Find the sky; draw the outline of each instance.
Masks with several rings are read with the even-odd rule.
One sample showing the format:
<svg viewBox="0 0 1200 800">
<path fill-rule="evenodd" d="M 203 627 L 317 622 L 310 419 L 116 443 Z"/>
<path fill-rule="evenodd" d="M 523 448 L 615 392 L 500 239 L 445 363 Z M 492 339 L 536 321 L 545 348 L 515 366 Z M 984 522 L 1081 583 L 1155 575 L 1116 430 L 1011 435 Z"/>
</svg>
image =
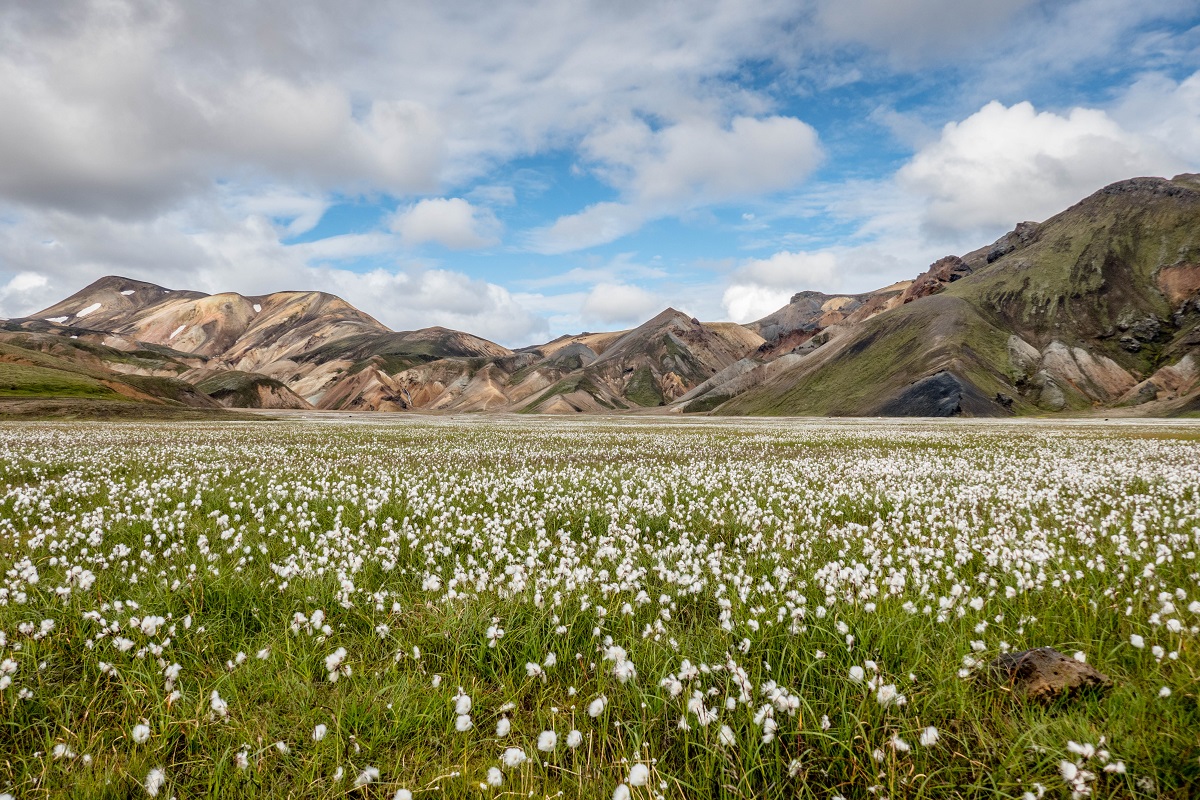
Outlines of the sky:
<svg viewBox="0 0 1200 800">
<path fill-rule="evenodd" d="M 109 273 L 210 293 L 319 289 L 337 294 L 398 331 L 443 324 L 516 347 L 574 332 L 630 328 L 669 306 L 706 320 L 753 321 L 780 307 L 797 291 L 864 292 L 916 275 L 939 257 L 984 247 L 1022 220 L 1043 220 L 1116 179 L 1200 171 L 1200 5 L 1193 0 L 648 0 L 405 0 L 205 0 L 0 0 L 0 318 L 30 315 Z"/>
</svg>

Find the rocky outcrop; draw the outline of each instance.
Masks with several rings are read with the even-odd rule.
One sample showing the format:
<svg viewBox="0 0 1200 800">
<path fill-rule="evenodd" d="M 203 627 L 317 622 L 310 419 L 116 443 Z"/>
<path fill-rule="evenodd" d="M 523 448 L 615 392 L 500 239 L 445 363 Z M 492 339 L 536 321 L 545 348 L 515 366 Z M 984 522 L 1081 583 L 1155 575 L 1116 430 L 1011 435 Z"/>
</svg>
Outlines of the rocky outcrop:
<svg viewBox="0 0 1200 800">
<path fill-rule="evenodd" d="M 918 276 L 906 290 L 901 294 L 901 303 L 906 303 L 941 292 L 947 285 L 971 274 L 972 269 L 963 259 L 957 256 L 951 255 L 934 262 L 927 271 Z"/>
<path fill-rule="evenodd" d="M 1001 655 L 990 663 L 991 673 L 1025 698 L 1046 702 L 1076 695 L 1082 692 L 1104 690 L 1112 685 L 1111 679 L 1083 661 L 1071 658 L 1050 647 L 1042 647 L 1034 649 Z"/>
</svg>

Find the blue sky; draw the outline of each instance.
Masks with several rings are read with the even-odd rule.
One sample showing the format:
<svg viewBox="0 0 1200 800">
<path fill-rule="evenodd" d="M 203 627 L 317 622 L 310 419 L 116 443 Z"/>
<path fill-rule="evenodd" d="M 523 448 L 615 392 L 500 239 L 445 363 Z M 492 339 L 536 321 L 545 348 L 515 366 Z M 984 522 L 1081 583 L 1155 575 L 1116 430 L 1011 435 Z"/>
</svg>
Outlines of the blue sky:
<svg viewBox="0 0 1200 800">
<path fill-rule="evenodd" d="M 988 0 L 693 0 L 689 2 L 346 2 L 261 2 L 50 2 L 0 8 L 0 288 L 0 317 L 32 313 L 104 274 L 123 274 L 175 288 L 254 293 L 309 288 L 335 292 L 397 330 L 442 324 L 517 347 L 574 331 L 631 327 L 669 305 L 705 319 L 749 321 L 780 307 L 795 291 L 861 292 L 915 275 L 936 258 L 986 245 L 1022 219 L 1043 219 L 1115 179 L 1200 170 L 1200 9 L 1184 0 Z"/>
</svg>

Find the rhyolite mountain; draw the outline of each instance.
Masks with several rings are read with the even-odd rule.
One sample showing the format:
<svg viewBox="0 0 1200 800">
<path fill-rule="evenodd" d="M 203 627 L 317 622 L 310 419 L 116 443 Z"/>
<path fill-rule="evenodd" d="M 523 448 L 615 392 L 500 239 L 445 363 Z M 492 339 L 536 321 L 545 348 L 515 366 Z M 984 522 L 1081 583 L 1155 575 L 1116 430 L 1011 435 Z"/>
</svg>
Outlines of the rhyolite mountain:
<svg viewBox="0 0 1200 800">
<path fill-rule="evenodd" d="M 44 369 L 74 370 L 133 400 L 206 406 L 391 411 L 511 411 L 553 413 L 636 411 L 815 415 L 972 416 L 1090 412 L 1166 415 L 1200 411 L 1200 177 L 1182 174 L 1172 179 L 1138 178 L 1113 184 L 1042 223 L 1024 222 L 994 243 L 964 255 L 943 257 L 914 278 L 869 293 L 836 295 L 801 290 L 780 310 L 748 325 L 702 322 L 670 308 L 633 330 L 565 336 L 542 345 L 512 350 L 469 334 L 436 327 L 397 333 L 336 297 L 318 292 L 282 292 L 257 297 L 172 290 L 127 278 L 107 277 L 29 318 L 0 323 L 0 362 Z M 0 396 L 37 390 L 10 375 L 9 388 L 0 380 Z"/>
</svg>

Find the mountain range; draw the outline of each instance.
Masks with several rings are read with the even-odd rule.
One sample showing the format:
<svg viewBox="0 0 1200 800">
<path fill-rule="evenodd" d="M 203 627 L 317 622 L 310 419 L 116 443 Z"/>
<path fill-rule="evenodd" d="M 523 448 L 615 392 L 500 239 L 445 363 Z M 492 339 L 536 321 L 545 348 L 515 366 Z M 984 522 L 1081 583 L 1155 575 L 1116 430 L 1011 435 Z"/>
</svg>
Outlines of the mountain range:
<svg viewBox="0 0 1200 800">
<path fill-rule="evenodd" d="M 516 351 L 466 333 L 438 327 L 396 332 L 329 293 L 299 291 L 255 296 L 175 290 L 112 275 L 27 318 L 0 321 L 0 399 L 40 398 L 194 409 L 243 408 L 403 411 L 570 413 L 665 412 L 765 415 L 992 416 L 1069 413 L 1170 415 L 1200 413 L 1200 175 L 1136 179 L 1114 183 L 1044 222 L 1024 222 L 995 242 L 966 254 L 942 258 L 915 277 L 865 294 L 832 295 L 800 290 L 784 307 L 754 323 L 702 322 L 670 307 L 633 330 L 572 335 Z"/>
</svg>

